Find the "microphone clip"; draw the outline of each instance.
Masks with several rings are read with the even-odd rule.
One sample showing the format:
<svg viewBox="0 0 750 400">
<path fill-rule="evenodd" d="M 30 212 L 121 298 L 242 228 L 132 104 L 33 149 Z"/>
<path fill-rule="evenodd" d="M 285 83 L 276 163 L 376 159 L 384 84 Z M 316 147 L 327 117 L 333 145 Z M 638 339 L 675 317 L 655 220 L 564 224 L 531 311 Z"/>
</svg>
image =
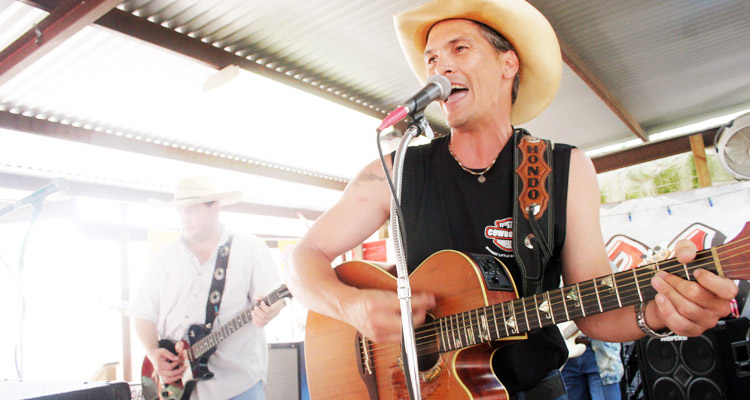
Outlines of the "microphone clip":
<svg viewBox="0 0 750 400">
<path fill-rule="evenodd" d="M 417 137 L 424 134 L 424 136 L 431 140 L 435 138 L 434 132 L 429 124 L 429 123 L 423 112 L 421 112 L 412 117 L 408 117 L 407 122 L 408 122 L 408 126 L 407 130 L 412 128 L 417 130 L 413 137 Z"/>
</svg>

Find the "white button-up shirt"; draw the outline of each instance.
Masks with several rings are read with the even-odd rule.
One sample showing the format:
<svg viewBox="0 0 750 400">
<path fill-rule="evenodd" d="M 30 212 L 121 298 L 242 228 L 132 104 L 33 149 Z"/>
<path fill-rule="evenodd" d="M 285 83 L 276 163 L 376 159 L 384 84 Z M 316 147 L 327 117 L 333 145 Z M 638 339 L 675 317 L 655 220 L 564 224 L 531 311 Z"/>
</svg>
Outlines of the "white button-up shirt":
<svg viewBox="0 0 750 400">
<path fill-rule="evenodd" d="M 181 238 L 164 245 L 154 254 L 143 282 L 131 301 L 128 313 L 131 317 L 145 319 L 156 324 L 159 338 L 176 341 L 184 339 L 189 325 L 205 323 L 206 305 L 217 256 L 217 248 L 205 263 L 201 264 Z M 265 382 L 267 374 L 268 351 L 264 331 L 250 322 L 218 344 L 215 353 L 209 357 L 208 369 L 216 375 L 211 379 L 199 381 L 193 393 L 192 399 L 227 399 L 245 391 L 261 380 Z M 236 233 L 233 238 L 226 274 L 226 281 L 218 315 L 212 327 L 218 328 L 252 304 L 254 296 L 265 296 L 280 286 L 281 282 L 278 271 L 267 246 L 253 234 Z M 228 233 L 222 228 L 219 247 L 228 241 Z"/>
</svg>

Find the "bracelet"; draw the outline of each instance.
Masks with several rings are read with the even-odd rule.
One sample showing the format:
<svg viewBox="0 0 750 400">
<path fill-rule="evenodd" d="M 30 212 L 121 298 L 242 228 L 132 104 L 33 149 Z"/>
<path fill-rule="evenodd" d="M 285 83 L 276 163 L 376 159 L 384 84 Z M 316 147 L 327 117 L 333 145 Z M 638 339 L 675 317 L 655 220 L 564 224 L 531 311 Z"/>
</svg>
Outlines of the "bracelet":
<svg viewBox="0 0 750 400">
<path fill-rule="evenodd" d="M 636 321 L 639 328 L 648 336 L 654 338 L 664 338 L 675 335 L 670 329 L 664 328 L 667 330 L 664 332 L 657 332 L 650 328 L 646 322 L 645 313 L 645 305 L 647 304 L 648 300 L 642 303 L 638 303 L 635 305 Z"/>
</svg>

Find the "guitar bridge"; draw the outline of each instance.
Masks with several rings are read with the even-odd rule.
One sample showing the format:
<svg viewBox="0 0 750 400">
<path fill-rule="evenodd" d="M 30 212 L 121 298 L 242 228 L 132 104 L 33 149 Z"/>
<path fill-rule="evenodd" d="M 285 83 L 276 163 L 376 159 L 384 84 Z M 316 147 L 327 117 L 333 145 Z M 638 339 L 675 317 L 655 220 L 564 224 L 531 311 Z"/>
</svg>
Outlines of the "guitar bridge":
<svg viewBox="0 0 750 400">
<path fill-rule="evenodd" d="M 371 344 L 362 334 L 358 332 L 355 336 L 355 345 L 357 350 L 358 360 L 357 365 L 360 377 L 366 385 L 371 400 L 376 400 L 379 398 L 373 360 L 372 355 Z"/>
</svg>

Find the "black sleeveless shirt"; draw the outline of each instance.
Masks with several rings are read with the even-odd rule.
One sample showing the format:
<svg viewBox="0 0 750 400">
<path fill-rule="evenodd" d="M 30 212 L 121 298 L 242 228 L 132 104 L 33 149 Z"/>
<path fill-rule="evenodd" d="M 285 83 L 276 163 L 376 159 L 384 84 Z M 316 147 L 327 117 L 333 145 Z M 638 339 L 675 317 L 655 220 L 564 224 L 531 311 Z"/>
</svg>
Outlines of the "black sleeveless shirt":
<svg viewBox="0 0 750 400">
<path fill-rule="evenodd" d="M 431 255 L 439 250 L 450 249 L 470 253 L 490 254 L 502 261 L 510 271 L 520 289 L 521 276 L 513 256 L 511 239 L 513 207 L 513 138 L 509 139 L 492 168 L 485 174 L 486 182 L 479 183 L 476 176 L 462 170 L 448 150 L 449 136 L 432 140 L 428 145 L 410 147 L 407 152 L 404 166 L 401 202 L 407 246 L 407 264 L 410 272 Z M 567 348 L 557 327 L 551 326 L 529 333 L 528 339 L 498 349 L 493 358 L 493 368 L 498 378 L 510 393 L 528 389 L 536 385 L 550 372 L 561 367 L 567 358 Z M 571 146 L 555 143 L 553 155 L 555 236 L 553 255 L 544 272 L 544 291 L 560 287 L 561 267 L 560 254 L 565 239 L 566 207 L 569 163 Z"/>
</svg>

